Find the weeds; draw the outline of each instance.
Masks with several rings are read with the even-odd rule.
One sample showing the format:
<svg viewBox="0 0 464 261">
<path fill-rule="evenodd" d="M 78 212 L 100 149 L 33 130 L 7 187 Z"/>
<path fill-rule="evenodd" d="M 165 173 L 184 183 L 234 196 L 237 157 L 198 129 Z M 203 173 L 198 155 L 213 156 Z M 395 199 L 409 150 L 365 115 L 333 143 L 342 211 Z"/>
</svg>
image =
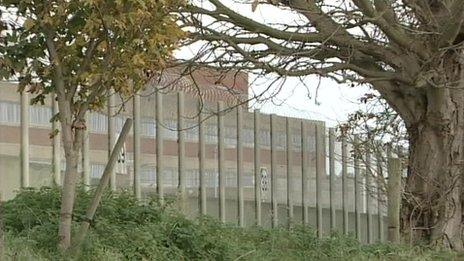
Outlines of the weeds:
<svg viewBox="0 0 464 261">
<path fill-rule="evenodd" d="M 288 260 L 447 260 L 459 258 L 454 253 L 418 247 L 411 248 L 403 246 L 381 245 L 362 246 L 352 237 L 337 235 L 329 238 L 318 239 L 312 230 L 306 227 L 296 227 L 290 230 L 282 228 L 270 229 L 255 227 L 244 229 L 220 223 L 208 217 L 190 220 L 178 212 L 171 203 L 162 207 L 153 197 L 142 204 L 128 193 L 115 193 L 107 192 L 97 212 L 95 221 L 91 225 L 91 230 L 82 246 L 81 256 L 71 258 L 78 260 Z M 4 203 L 4 218 L 7 246 L 7 258 L 14 260 L 50 260 L 71 259 L 60 254 L 56 248 L 57 227 L 59 215 L 59 189 L 49 188 L 22 190 L 16 198 Z M 80 189 L 78 193 L 73 220 L 76 228 L 83 215 L 91 194 Z"/>
</svg>

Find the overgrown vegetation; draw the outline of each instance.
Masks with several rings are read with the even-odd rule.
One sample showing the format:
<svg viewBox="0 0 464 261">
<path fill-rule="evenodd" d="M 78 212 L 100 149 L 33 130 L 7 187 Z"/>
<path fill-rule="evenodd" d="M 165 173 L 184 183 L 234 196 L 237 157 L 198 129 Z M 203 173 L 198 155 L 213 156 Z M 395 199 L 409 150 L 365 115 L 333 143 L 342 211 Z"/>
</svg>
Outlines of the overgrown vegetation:
<svg viewBox="0 0 464 261">
<path fill-rule="evenodd" d="M 83 250 L 77 260 L 321 260 L 340 259 L 363 260 L 372 259 L 447 260 L 458 258 L 454 253 L 417 247 L 412 248 L 387 245 L 361 246 L 354 238 L 337 235 L 331 238 L 317 239 L 309 228 L 298 227 L 291 230 L 284 229 L 242 228 L 225 225 L 208 218 L 201 218 L 192 221 L 177 212 L 173 204 L 160 206 L 155 198 L 142 203 L 138 202 L 128 193 L 115 193 L 107 192 L 93 222 L 89 235 L 83 245 Z M 16 198 L 5 203 L 4 210 L 5 229 L 7 233 L 7 259 L 16 260 L 56 260 L 65 259 L 56 248 L 57 240 L 56 234 L 58 227 L 60 208 L 60 193 L 58 189 L 43 188 L 39 190 L 28 189 L 20 192 Z M 92 194 L 79 190 L 73 220 L 74 229 L 79 225 Z"/>
</svg>

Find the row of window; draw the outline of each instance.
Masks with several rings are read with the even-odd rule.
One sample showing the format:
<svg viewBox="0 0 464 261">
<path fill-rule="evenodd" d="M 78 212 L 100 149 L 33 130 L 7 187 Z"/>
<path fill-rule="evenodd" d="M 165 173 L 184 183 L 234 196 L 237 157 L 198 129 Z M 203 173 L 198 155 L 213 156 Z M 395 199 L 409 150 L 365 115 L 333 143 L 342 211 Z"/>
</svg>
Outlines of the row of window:
<svg viewBox="0 0 464 261">
<path fill-rule="evenodd" d="M 0 102 L 0 123 L 11 124 L 16 124 L 14 125 L 20 124 L 21 114 L 20 105 L 16 103 L 8 102 Z M 33 125 L 42 126 L 50 126 L 50 120 L 52 116 L 52 112 L 50 108 L 43 106 L 29 106 L 29 123 Z"/>
<path fill-rule="evenodd" d="M 20 104 L 9 102 L 0 102 L 0 123 L 13 124 L 20 124 Z M 30 106 L 29 119 L 30 123 L 37 126 L 49 127 L 52 114 L 51 108 L 43 106 Z M 106 115 L 100 113 L 92 112 L 89 118 L 89 130 L 94 133 L 106 133 L 108 129 L 108 123 Z M 177 140 L 177 121 L 170 119 L 163 122 L 163 135 L 166 140 Z M 141 118 L 141 135 L 147 137 L 155 137 L 156 133 L 156 125 L 154 119 L 148 118 Z M 214 125 L 205 125 L 205 139 L 206 143 L 217 144 L 218 139 L 217 132 L 217 127 Z M 192 126 L 185 130 L 185 137 L 187 141 L 195 142 L 198 141 L 198 127 L 194 121 L 187 122 L 187 126 Z M 225 137 L 224 142 L 229 147 L 236 147 L 236 128 L 231 126 L 225 126 Z M 254 130 L 249 128 L 244 128 L 242 131 L 244 146 L 252 147 L 254 144 Z M 259 143 L 265 147 L 270 147 L 271 137 L 269 130 L 260 130 Z M 276 147 L 279 149 L 285 149 L 286 145 L 286 137 L 285 133 L 278 133 L 276 136 Z M 297 151 L 301 149 L 301 135 L 297 134 L 292 136 L 292 148 Z M 122 117 L 114 117 L 116 132 L 120 132 L 122 128 L 124 121 Z M 315 147 L 315 143 L 312 137 L 308 136 L 307 140 L 309 147 L 309 151 L 314 151 Z"/>
<path fill-rule="evenodd" d="M 163 171 L 163 176 L 164 180 L 163 184 L 166 186 L 177 186 L 178 182 L 178 170 L 175 168 L 164 168 Z M 199 187 L 199 173 L 198 169 L 189 169 L 185 171 L 186 180 L 185 181 L 187 188 L 192 188 Z M 150 168 L 143 168 L 141 172 L 141 178 L 140 176 L 141 183 L 146 184 L 150 184 L 155 185 L 156 179 L 156 170 L 155 166 Z M 206 169 L 205 172 L 205 181 L 206 187 L 213 188 L 219 186 L 218 179 L 219 175 L 217 170 L 211 169 Z M 225 171 L 225 187 L 237 187 L 237 183 L 236 174 L 234 171 Z M 243 187 L 254 187 L 254 177 L 252 172 L 245 172 L 243 178 Z"/>
<path fill-rule="evenodd" d="M 156 185 L 156 178 L 157 180 L 156 169 L 153 165 L 149 167 L 142 167 L 140 174 L 140 183 L 147 185 Z M 163 184 L 166 186 L 174 187 L 178 185 L 178 172 L 177 168 L 172 168 L 168 167 L 163 169 L 163 176 L 164 180 Z M 185 171 L 186 180 L 185 180 L 187 188 L 199 187 L 199 173 L 198 169 L 189 169 Z M 207 187 L 219 187 L 218 178 L 218 171 L 209 168 L 205 173 L 206 180 L 205 181 Z M 225 187 L 237 187 L 237 183 L 236 174 L 233 170 L 225 171 Z M 97 179 L 102 177 L 105 165 L 101 164 L 91 164 L 90 173 L 91 178 Z M 243 178 L 243 183 L 244 187 L 254 187 L 254 177 L 252 172 L 245 172 Z"/>
</svg>

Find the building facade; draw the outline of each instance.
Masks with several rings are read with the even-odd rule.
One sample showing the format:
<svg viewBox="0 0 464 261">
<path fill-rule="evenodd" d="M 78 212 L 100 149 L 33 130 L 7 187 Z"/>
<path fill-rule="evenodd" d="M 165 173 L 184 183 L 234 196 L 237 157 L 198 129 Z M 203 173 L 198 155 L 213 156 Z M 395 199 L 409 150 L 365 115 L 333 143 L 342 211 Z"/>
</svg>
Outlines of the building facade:
<svg viewBox="0 0 464 261">
<path fill-rule="evenodd" d="M 126 140 L 115 170 L 115 188 L 133 190 L 134 180 L 139 179 L 142 195 L 154 194 L 157 190 L 157 169 L 161 171 L 163 191 L 166 197 L 177 198 L 179 190 L 179 134 L 184 136 L 184 144 L 182 168 L 188 204 L 188 213 L 195 215 L 199 212 L 200 182 L 200 169 L 204 174 L 204 183 L 207 202 L 206 209 L 208 215 L 220 216 L 220 157 L 226 200 L 231 207 L 227 208 L 225 220 L 234 221 L 240 212 L 244 212 L 246 223 L 253 224 L 256 202 L 256 182 L 260 182 L 260 199 L 263 209 L 263 224 L 271 225 L 274 205 L 278 208 L 279 224 L 288 222 L 289 201 L 296 221 L 301 220 L 306 216 L 318 215 L 317 205 L 321 206 L 321 213 L 328 211 L 331 205 L 339 212 L 345 208 L 354 216 L 356 202 L 366 213 L 368 202 L 373 215 L 379 211 L 377 200 L 369 199 L 365 190 L 361 198 L 355 199 L 354 169 L 351 162 L 346 168 L 347 181 L 343 186 L 341 175 L 342 168 L 341 145 L 337 142 L 334 156 L 335 176 L 331 184 L 328 170 L 327 133 L 323 122 L 261 114 L 247 108 L 248 88 L 246 75 L 220 77 L 207 73 L 184 76 L 175 70 L 163 74 L 139 94 L 140 140 L 139 173 L 134 173 L 134 140 L 137 136 L 132 132 Z M 48 98 L 43 105 L 33 105 L 21 104 L 21 98 L 15 83 L 0 82 L 0 190 L 4 198 L 11 198 L 24 182 L 24 175 L 22 170 L 21 145 L 25 141 L 20 127 L 27 126 L 28 185 L 33 187 L 51 186 L 56 178 L 53 163 L 55 146 L 58 152 L 59 177 L 63 175 L 65 167 L 62 147 L 51 140 L 52 126 L 52 101 Z M 88 147 L 82 151 L 80 169 L 84 183 L 97 184 L 107 161 L 109 148 L 117 137 L 126 118 L 134 118 L 134 99 L 122 99 L 112 94 L 110 106 L 89 114 L 87 119 Z M 156 155 L 157 135 L 158 131 L 162 141 L 162 153 Z M 244 202 L 244 211 L 235 206 L 241 197 Z M 161 109 L 162 120 L 156 122 L 156 110 Z M 221 155 L 219 141 L 223 134 L 223 154 Z M 343 221 L 340 213 L 336 221 L 340 227 Z M 20 121 L 25 114 L 28 119 L 26 125 Z M 179 114 L 179 103 L 183 104 L 183 113 Z M 309 222 L 316 226 L 316 219 L 310 218 Z M 201 144 L 199 125 L 203 128 Z M 259 118 L 259 129 L 256 129 L 256 118 Z M 217 127 L 220 116 L 223 126 Z M 204 144 L 203 157 L 199 148 Z M 222 111 L 218 107 L 218 103 L 224 104 Z M 254 163 L 259 154 L 259 166 Z M 179 101 L 179 92 L 185 97 Z M 179 120 L 185 128 L 179 129 Z M 162 167 L 157 168 L 157 162 L 162 163 Z M 240 184 L 237 173 L 241 173 Z M 356 224 L 350 223 L 351 230 Z M 257 168 L 261 173 L 255 175 Z M 255 148 L 255 140 L 259 147 Z"/>
</svg>

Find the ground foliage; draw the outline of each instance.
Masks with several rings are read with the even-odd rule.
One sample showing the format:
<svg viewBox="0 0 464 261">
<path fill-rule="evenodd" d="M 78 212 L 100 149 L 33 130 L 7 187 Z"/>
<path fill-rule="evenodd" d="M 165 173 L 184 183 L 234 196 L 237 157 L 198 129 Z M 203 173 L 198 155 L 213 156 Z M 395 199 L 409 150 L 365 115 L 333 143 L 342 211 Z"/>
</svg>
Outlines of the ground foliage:
<svg viewBox="0 0 464 261">
<path fill-rule="evenodd" d="M 133 198 L 129 193 L 115 193 L 107 192 L 98 211 L 81 255 L 72 259 L 79 260 L 331 260 L 335 259 L 352 260 L 382 259 L 397 260 L 407 259 L 418 260 L 447 260 L 458 258 L 454 253 L 432 250 L 428 248 L 384 245 L 361 246 L 354 238 L 336 235 L 330 238 L 318 239 L 310 228 L 296 227 L 290 231 L 284 228 L 275 229 L 253 228 L 240 229 L 232 225 L 225 225 L 206 217 L 190 220 L 177 211 L 174 204 L 160 206 L 155 198 L 142 203 Z M 52 260 L 69 259 L 57 252 L 57 225 L 59 221 L 60 193 L 58 189 L 50 188 L 30 189 L 20 192 L 16 198 L 4 204 L 4 218 L 7 235 L 7 259 L 16 260 Z M 92 195 L 80 188 L 73 219 L 76 228 Z"/>
</svg>

